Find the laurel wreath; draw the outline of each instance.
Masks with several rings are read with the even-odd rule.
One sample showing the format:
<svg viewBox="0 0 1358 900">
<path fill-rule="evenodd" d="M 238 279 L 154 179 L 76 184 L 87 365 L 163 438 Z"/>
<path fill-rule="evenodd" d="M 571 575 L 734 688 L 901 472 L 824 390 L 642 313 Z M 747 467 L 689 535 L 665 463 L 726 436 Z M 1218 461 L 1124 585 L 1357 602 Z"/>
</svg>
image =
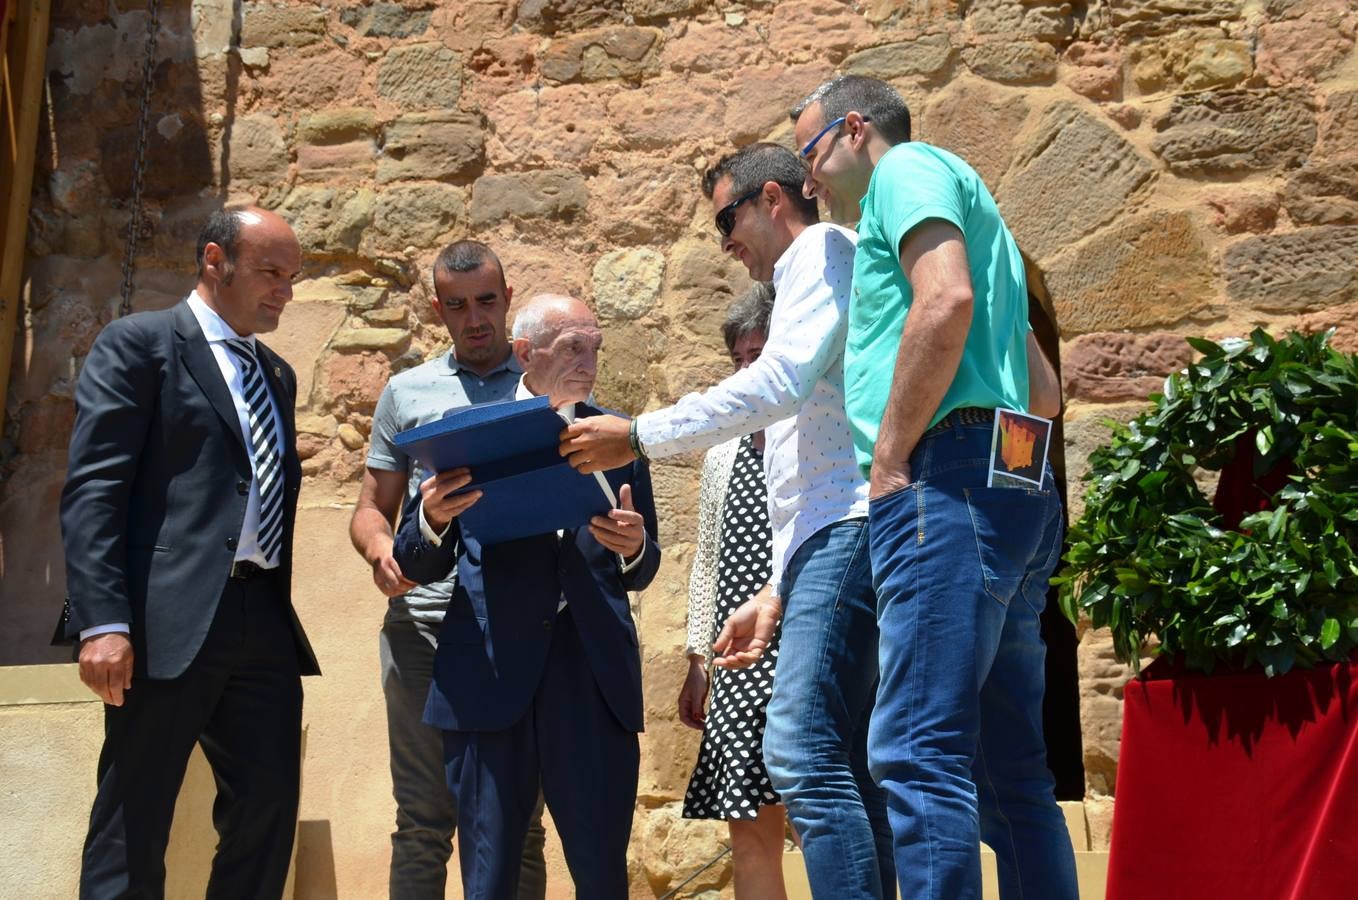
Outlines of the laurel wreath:
<svg viewBox="0 0 1358 900">
<path fill-rule="evenodd" d="M 1261 666 L 1269 676 L 1322 662 L 1345 660 L 1358 644 L 1358 561 L 1353 550 L 1358 533 L 1358 358 L 1330 347 L 1331 332 L 1317 335 L 1288 334 L 1280 341 L 1257 329 L 1248 340 L 1219 344 L 1204 339 L 1187 339 L 1203 358 L 1167 379 L 1164 393 L 1151 395 L 1152 407 L 1126 426 L 1112 421 L 1111 441 L 1091 454 L 1086 503 L 1082 516 L 1069 528 L 1065 568 L 1057 579 L 1062 609 L 1074 622 L 1086 614 L 1094 626 L 1110 628 L 1116 655 L 1136 668 L 1141 652 L 1180 655 L 1189 667 L 1209 672 L 1218 665 Z M 1195 476 L 1219 470 L 1232 459 L 1241 435 L 1254 435 L 1256 476 L 1290 458 L 1293 473 L 1271 499 L 1272 508 L 1245 517 L 1237 530 L 1227 531 Z"/>
</svg>

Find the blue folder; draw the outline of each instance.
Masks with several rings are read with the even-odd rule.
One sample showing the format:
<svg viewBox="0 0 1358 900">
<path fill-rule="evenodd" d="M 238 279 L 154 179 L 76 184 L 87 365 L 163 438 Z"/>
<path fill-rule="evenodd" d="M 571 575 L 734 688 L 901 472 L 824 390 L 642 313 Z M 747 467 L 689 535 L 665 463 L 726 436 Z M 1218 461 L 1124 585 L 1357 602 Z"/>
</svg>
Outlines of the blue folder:
<svg viewBox="0 0 1358 900">
<path fill-rule="evenodd" d="M 582 476 L 559 453 L 559 436 L 566 424 L 544 396 L 528 400 L 496 402 L 451 410 L 441 419 L 395 435 L 394 444 L 419 462 L 427 472 L 440 472 L 464 466 L 470 469 L 471 482 L 464 490 L 481 489 L 483 496 L 458 517 L 461 529 L 485 545 L 586 525 L 591 517 L 605 513 L 616 504 L 603 473 Z"/>
</svg>

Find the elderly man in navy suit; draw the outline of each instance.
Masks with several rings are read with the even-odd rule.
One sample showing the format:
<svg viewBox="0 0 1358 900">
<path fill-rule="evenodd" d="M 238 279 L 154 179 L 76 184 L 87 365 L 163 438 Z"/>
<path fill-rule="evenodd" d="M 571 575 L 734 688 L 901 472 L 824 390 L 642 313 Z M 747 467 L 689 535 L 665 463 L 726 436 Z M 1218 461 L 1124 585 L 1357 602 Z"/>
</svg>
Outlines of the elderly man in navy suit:
<svg viewBox="0 0 1358 900">
<path fill-rule="evenodd" d="M 579 530 L 554 531 L 485 547 L 458 526 L 458 516 L 481 496 L 476 490 L 454 495 L 471 480 L 467 469 L 451 470 L 427 479 L 406 509 L 393 554 L 406 576 L 422 583 L 441 580 L 456 566 L 457 582 L 441 631 L 425 721 L 443 730 L 448 784 L 456 799 L 464 896 L 480 900 L 514 897 L 525 833 L 541 789 L 558 831 L 578 897 L 624 900 L 628 894 L 626 853 L 635 802 L 643 715 L 638 640 L 627 591 L 645 589 L 658 569 L 660 558 L 650 478 L 644 460 L 606 472 L 620 505 Z M 546 396 L 565 416 L 597 414 L 589 404 L 603 335 L 588 307 L 574 298 L 547 294 L 531 300 L 514 319 L 513 350 L 524 371 L 517 397 Z"/>
</svg>

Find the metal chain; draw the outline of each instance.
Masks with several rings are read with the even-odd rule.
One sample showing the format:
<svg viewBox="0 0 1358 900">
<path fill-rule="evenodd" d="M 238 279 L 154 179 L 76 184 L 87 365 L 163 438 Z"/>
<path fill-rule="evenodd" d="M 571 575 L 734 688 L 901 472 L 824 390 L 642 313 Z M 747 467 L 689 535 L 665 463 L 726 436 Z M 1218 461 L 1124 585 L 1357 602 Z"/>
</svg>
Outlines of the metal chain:
<svg viewBox="0 0 1358 900">
<path fill-rule="evenodd" d="M 147 135 L 150 115 L 150 102 L 154 78 L 154 66 L 158 35 L 160 0 L 150 0 L 147 7 L 147 32 L 146 51 L 143 69 L 143 88 L 138 122 L 131 194 L 131 206 L 122 271 L 120 317 L 128 315 L 131 311 L 131 302 L 137 245 L 143 229 L 142 197 L 145 179 Z"/>
</svg>

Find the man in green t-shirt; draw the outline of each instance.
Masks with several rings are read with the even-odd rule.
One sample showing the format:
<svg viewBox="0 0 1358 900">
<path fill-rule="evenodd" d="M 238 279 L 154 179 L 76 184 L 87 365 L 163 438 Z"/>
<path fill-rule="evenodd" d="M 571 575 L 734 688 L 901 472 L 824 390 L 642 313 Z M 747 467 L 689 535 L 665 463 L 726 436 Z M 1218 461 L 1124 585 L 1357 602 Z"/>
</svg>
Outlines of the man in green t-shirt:
<svg viewBox="0 0 1358 900">
<path fill-rule="evenodd" d="M 858 236 L 845 356 L 845 398 L 859 465 L 870 482 L 870 552 L 878 600 L 881 682 L 868 745 L 873 777 L 887 790 L 901 894 L 911 898 L 980 898 L 979 842 L 983 839 L 997 854 L 1002 897 L 1075 898 L 1077 893 L 1071 842 L 1054 795 L 1042 730 L 1045 651 L 1038 622 L 1060 547 L 1063 516 L 1048 471 L 1040 490 L 986 487 L 995 408 L 1029 408 L 1027 296 L 1022 258 L 987 188 L 973 169 L 950 152 L 911 139 L 909 110 L 894 89 L 876 79 L 846 75 L 821 85 L 793 111 L 808 196 L 814 193 L 841 224 L 857 223 Z"/>
</svg>

